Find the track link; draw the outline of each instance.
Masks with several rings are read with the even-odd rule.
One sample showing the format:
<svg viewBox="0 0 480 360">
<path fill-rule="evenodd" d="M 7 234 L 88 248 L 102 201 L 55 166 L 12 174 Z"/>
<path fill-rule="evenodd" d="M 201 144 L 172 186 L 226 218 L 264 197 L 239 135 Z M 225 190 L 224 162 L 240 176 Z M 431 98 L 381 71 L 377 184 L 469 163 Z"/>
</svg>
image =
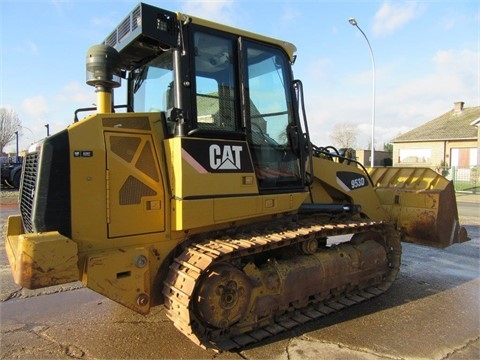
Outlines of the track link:
<svg viewBox="0 0 480 360">
<path fill-rule="evenodd" d="M 256 227 L 222 239 L 213 238 L 188 247 L 174 260 L 165 283 L 163 292 L 167 309 L 167 315 L 173 322 L 176 328 L 199 346 L 224 351 L 243 347 L 266 339 L 337 311 L 362 302 L 385 292 L 396 278 L 400 266 L 401 248 L 400 238 L 392 225 L 383 222 L 367 221 L 351 221 L 333 224 L 321 224 L 318 218 L 310 217 L 294 222 L 278 221 L 274 224 L 270 223 L 262 228 Z M 326 238 L 331 236 L 359 234 L 373 232 L 381 235 L 388 261 L 388 272 L 380 284 L 374 286 L 358 287 L 347 289 L 332 289 L 328 297 L 310 296 L 302 307 L 296 305 L 272 314 L 265 320 L 243 328 L 236 326 L 220 329 L 205 324 L 197 318 L 193 309 L 196 296 L 197 284 L 208 269 L 218 264 L 225 263 L 232 264 L 238 259 L 302 243 L 312 239 Z"/>
</svg>

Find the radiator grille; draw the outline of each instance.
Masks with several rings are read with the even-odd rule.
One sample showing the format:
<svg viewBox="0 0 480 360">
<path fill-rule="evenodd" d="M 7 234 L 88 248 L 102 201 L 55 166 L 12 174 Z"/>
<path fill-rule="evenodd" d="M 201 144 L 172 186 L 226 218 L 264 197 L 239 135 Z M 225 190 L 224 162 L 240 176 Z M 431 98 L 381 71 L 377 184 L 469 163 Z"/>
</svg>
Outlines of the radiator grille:
<svg viewBox="0 0 480 360">
<path fill-rule="evenodd" d="M 128 34 L 129 34 L 131 30 L 130 25 L 131 19 L 129 18 L 127 18 L 118 26 L 117 31 L 117 38 L 120 43 L 124 37 Z"/>
<path fill-rule="evenodd" d="M 141 23 L 142 19 L 141 6 L 138 6 L 133 10 L 131 15 L 132 21 L 132 31 L 136 29 Z"/>
<path fill-rule="evenodd" d="M 177 13 L 172 12 L 149 5 L 140 3 L 118 26 L 103 42 L 104 44 L 115 48 L 122 56 L 119 64 L 121 68 L 130 70 L 136 68 L 147 59 L 156 57 L 168 47 L 177 47 L 179 38 L 178 33 Z"/>
<path fill-rule="evenodd" d="M 125 182 L 120 190 L 119 197 L 119 201 L 120 205 L 125 205 L 140 204 L 142 196 L 154 196 L 158 193 L 137 179 L 130 175 Z"/>
<path fill-rule="evenodd" d="M 157 170 L 155 166 L 155 159 L 154 157 L 151 142 L 147 141 L 136 164 L 136 168 L 138 169 L 156 181 L 159 181 L 159 176 Z"/>
<path fill-rule="evenodd" d="M 141 26 L 142 19 L 141 6 L 138 6 L 127 16 L 113 32 L 109 35 L 105 41 L 105 44 L 114 47 L 122 41 L 125 37 L 135 30 L 140 24 Z"/>
<path fill-rule="evenodd" d="M 20 210 L 25 230 L 29 233 L 33 233 L 33 225 L 32 221 L 35 190 L 35 186 L 37 178 L 38 172 L 38 166 L 39 152 L 33 153 L 28 153 L 24 161 L 23 176 L 21 188 L 20 203 Z"/>
<path fill-rule="evenodd" d="M 134 137 L 111 136 L 111 149 L 115 154 L 119 156 L 124 160 L 129 163 L 131 162 L 140 144 L 141 139 Z"/>
</svg>

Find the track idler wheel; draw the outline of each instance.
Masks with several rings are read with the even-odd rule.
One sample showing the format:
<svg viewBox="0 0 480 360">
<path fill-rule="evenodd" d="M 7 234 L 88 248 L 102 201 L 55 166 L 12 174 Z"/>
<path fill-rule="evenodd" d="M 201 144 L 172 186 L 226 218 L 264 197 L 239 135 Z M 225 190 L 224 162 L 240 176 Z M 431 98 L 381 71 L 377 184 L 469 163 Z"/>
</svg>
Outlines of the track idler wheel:
<svg viewBox="0 0 480 360">
<path fill-rule="evenodd" d="M 234 324 L 244 316 L 250 301 L 251 287 L 247 277 L 242 271 L 229 264 L 218 264 L 208 271 L 200 281 L 195 299 L 197 299 L 195 307 L 199 320 L 205 323 L 220 329 L 225 329 Z"/>
</svg>

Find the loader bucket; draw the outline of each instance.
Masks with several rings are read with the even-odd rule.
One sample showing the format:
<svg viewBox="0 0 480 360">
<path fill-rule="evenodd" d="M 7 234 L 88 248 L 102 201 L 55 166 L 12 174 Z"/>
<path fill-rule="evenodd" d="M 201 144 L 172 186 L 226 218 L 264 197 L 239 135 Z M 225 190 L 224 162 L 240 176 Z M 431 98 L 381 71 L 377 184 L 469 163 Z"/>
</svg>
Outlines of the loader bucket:
<svg viewBox="0 0 480 360">
<path fill-rule="evenodd" d="M 455 193 L 453 183 L 431 169 L 427 168 L 409 168 L 389 167 L 387 168 L 372 168 L 368 169 L 380 202 L 387 213 L 389 220 L 395 223 L 397 228 L 402 234 L 402 240 L 423 245 L 440 248 L 448 247 L 454 243 L 468 241 L 466 229 L 460 226 L 459 221 Z"/>
</svg>

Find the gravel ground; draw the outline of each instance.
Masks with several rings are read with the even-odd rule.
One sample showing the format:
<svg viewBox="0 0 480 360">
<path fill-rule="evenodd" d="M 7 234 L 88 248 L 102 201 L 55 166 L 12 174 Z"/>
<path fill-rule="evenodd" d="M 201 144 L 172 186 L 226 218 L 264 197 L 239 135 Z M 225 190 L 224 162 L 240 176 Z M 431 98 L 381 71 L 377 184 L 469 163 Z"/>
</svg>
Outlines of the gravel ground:
<svg viewBox="0 0 480 360">
<path fill-rule="evenodd" d="M 2 186 L 0 193 L 0 204 L 13 204 L 18 203 L 18 197 L 19 193 L 18 190 L 9 189 Z"/>
</svg>

